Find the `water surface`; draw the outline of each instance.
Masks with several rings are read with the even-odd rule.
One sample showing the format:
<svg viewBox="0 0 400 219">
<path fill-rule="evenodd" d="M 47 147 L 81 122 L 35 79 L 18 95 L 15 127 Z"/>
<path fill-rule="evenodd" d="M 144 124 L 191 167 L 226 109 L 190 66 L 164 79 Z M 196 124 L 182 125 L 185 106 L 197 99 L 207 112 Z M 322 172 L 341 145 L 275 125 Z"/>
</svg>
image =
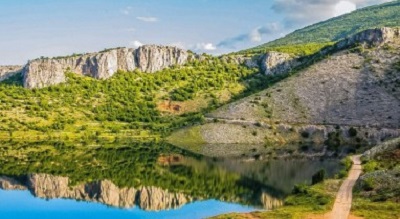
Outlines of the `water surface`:
<svg viewBox="0 0 400 219">
<path fill-rule="evenodd" d="M 289 195 L 294 185 L 300 183 L 310 183 L 312 175 L 320 169 L 325 169 L 329 177 L 333 176 L 340 168 L 339 160 L 329 159 L 294 159 L 250 160 L 237 158 L 207 158 L 187 152 L 167 144 L 153 143 L 140 144 L 136 143 L 92 146 L 55 142 L 51 143 L 9 143 L 0 145 L 0 189 L 0 213 L 11 218 L 66 218 L 87 216 L 101 218 L 202 218 L 230 212 L 247 212 L 255 210 L 271 210 L 281 206 L 285 197 Z"/>
</svg>

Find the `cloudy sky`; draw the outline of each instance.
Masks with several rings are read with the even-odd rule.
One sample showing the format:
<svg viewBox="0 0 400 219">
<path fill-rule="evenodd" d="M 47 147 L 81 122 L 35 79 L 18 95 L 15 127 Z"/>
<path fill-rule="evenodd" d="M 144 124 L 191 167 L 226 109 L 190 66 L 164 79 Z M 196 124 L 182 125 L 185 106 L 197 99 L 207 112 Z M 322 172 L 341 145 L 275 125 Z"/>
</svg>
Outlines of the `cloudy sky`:
<svg viewBox="0 0 400 219">
<path fill-rule="evenodd" d="M 387 0 L 56 0 L 0 0 L 0 65 L 11 64 L 24 64 L 27 60 L 43 56 L 56 56 L 76 53 L 97 51 L 102 49 L 122 46 L 137 47 L 143 44 L 154 44 L 173 45 L 199 52 L 206 52 L 214 54 L 226 53 L 258 45 L 283 36 L 292 31 L 313 23 L 346 13 L 359 8 L 389 1 Z"/>
</svg>

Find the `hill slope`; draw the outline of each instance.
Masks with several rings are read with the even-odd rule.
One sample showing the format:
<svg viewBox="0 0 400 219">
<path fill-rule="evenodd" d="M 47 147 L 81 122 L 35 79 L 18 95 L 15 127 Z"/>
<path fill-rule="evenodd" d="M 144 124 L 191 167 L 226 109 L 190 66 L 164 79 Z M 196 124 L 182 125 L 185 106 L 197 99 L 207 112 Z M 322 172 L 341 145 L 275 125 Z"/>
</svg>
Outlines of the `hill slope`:
<svg viewBox="0 0 400 219">
<path fill-rule="evenodd" d="M 364 145 L 400 135 L 400 64 L 400 38 L 397 31 L 396 36 L 381 45 L 371 47 L 362 45 L 349 49 L 337 51 L 332 54 L 263 91 L 222 107 L 208 115 L 214 122 L 193 128 L 188 131 L 184 130 L 171 137 L 172 140 L 181 139 L 178 145 L 185 145 L 184 139 L 181 135 L 190 134 L 203 143 L 217 144 L 221 143 L 277 145 L 282 144 L 296 144 L 300 142 L 307 145 L 324 142 L 335 149 L 343 143 L 347 144 Z M 354 39 L 359 39 L 356 36 L 363 36 L 367 38 L 375 37 L 374 32 L 364 31 L 361 35 L 357 34 Z M 339 41 L 338 45 L 349 40 Z M 363 33 L 372 33 L 369 37 Z"/>
<path fill-rule="evenodd" d="M 400 26 L 400 1 L 395 1 L 387 3 L 364 8 L 345 15 L 330 19 L 326 21 L 315 24 L 293 32 L 284 37 L 268 43 L 249 49 L 238 52 L 241 53 L 257 53 L 264 52 L 271 49 L 279 50 L 283 46 L 291 46 L 298 44 L 305 44 L 305 49 L 314 51 L 319 49 L 327 43 L 338 41 L 361 31 L 377 27 L 393 27 Z M 297 53 L 299 49 L 295 50 Z"/>
</svg>

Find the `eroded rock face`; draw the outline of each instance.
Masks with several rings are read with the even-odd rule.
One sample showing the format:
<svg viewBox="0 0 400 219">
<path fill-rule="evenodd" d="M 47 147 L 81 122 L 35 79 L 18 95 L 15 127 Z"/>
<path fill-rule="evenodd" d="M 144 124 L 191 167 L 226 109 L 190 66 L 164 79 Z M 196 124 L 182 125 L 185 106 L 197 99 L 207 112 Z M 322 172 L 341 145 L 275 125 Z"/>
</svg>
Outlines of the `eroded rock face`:
<svg viewBox="0 0 400 219">
<path fill-rule="evenodd" d="M 291 58 L 289 54 L 282 53 L 278 52 L 269 52 L 263 56 L 261 60 L 261 70 L 267 75 L 276 75 L 283 74 L 288 72 L 294 67 L 295 61 Z"/>
<path fill-rule="evenodd" d="M 98 79 L 106 79 L 111 77 L 119 70 L 128 71 L 132 71 L 138 68 L 143 72 L 152 73 L 174 65 L 181 65 L 186 63 L 188 59 L 188 55 L 187 51 L 174 47 L 149 45 L 140 47 L 138 49 L 126 48 L 122 48 L 112 49 L 96 53 L 65 57 L 38 59 L 30 61 L 25 67 L 23 71 L 24 77 L 24 86 L 27 88 L 40 88 L 65 82 L 65 77 L 64 72 L 69 71 L 78 74 L 89 76 Z"/>
<path fill-rule="evenodd" d="M 42 59 L 36 60 L 30 62 L 24 67 L 23 72 L 24 77 L 23 80 L 24 87 L 29 88 L 41 88 L 56 84 L 62 83 L 66 81 L 63 68 L 57 60 L 51 59 Z"/>
<path fill-rule="evenodd" d="M 138 48 L 136 52 L 136 56 L 138 61 L 137 67 L 138 66 L 142 72 L 146 72 L 153 73 L 162 69 L 169 66 L 176 65 L 181 65 L 185 64 L 188 58 L 188 52 L 175 47 L 167 47 L 169 46 L 164 47 L 152 45 L 147 46 L 143 46 Z"/>
<path fill-rule="evenodd" d="M 14 75 L 21 72 L 23 67 L 21 66 L 0 66 L 0 81 L 1 81 L 5 80 Z"/>
<path fill-rule="evenodd" d="M 120 188 L 108 180 L 106 180 L 73 186 L 70 186 L 68 178 L 43 174 L 33 174 L 28 176 L 27 187 L 34 196 L 48 199 L 63 198 L 103 203 L 110 206 L 125 208 L 131 208 L 136 205 L 145 210 L 154 211 L 177 208 L 187 203 L 192 201 L 192 198 L 183 194 L 170 192 L 162 189 L 150 186 L 146 187 L 132 188 Z M 1 177 L 0 179 L 0 187 L 2 184 Z"/>
<path fill-rule="evenodd" d="M 337 48 L 342 49 L 351 46 L 355 44 L 367 44 L 371 46 L 377 46 L 381 45 L 385 43 L 393 43 L 396 38 L 400 37 L 400 29 L 396 28 L 392 28 L 384 27 L 383 28 L 379 28 L 366 30 L 352 36 L 337 43 L 336 46 Z"/>
</svg>

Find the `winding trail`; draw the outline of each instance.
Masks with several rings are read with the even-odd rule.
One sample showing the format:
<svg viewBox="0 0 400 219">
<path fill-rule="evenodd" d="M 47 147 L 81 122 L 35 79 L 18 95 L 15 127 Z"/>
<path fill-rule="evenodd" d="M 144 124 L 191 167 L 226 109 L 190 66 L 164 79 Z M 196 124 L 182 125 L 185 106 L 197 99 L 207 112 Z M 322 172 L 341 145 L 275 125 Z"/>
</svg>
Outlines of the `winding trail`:
<svg viewBox="0 0 400 219">
<path fill-rule="evenodd" d="M 354 186 L 362 171 L 361 162 L 360 157 L 361 159 L 361 155 L 356 155 L 351 157 L 353 164 L 349 172 L 349 174 L 347 178 L 343 183 L 340 188 L 337 194 L 335 202 L 331 213 L 330 214 L 330 218 L 333 219 L 347 219 L 349 216 L 352 203 L 352 191 Z"/>
</svg>

